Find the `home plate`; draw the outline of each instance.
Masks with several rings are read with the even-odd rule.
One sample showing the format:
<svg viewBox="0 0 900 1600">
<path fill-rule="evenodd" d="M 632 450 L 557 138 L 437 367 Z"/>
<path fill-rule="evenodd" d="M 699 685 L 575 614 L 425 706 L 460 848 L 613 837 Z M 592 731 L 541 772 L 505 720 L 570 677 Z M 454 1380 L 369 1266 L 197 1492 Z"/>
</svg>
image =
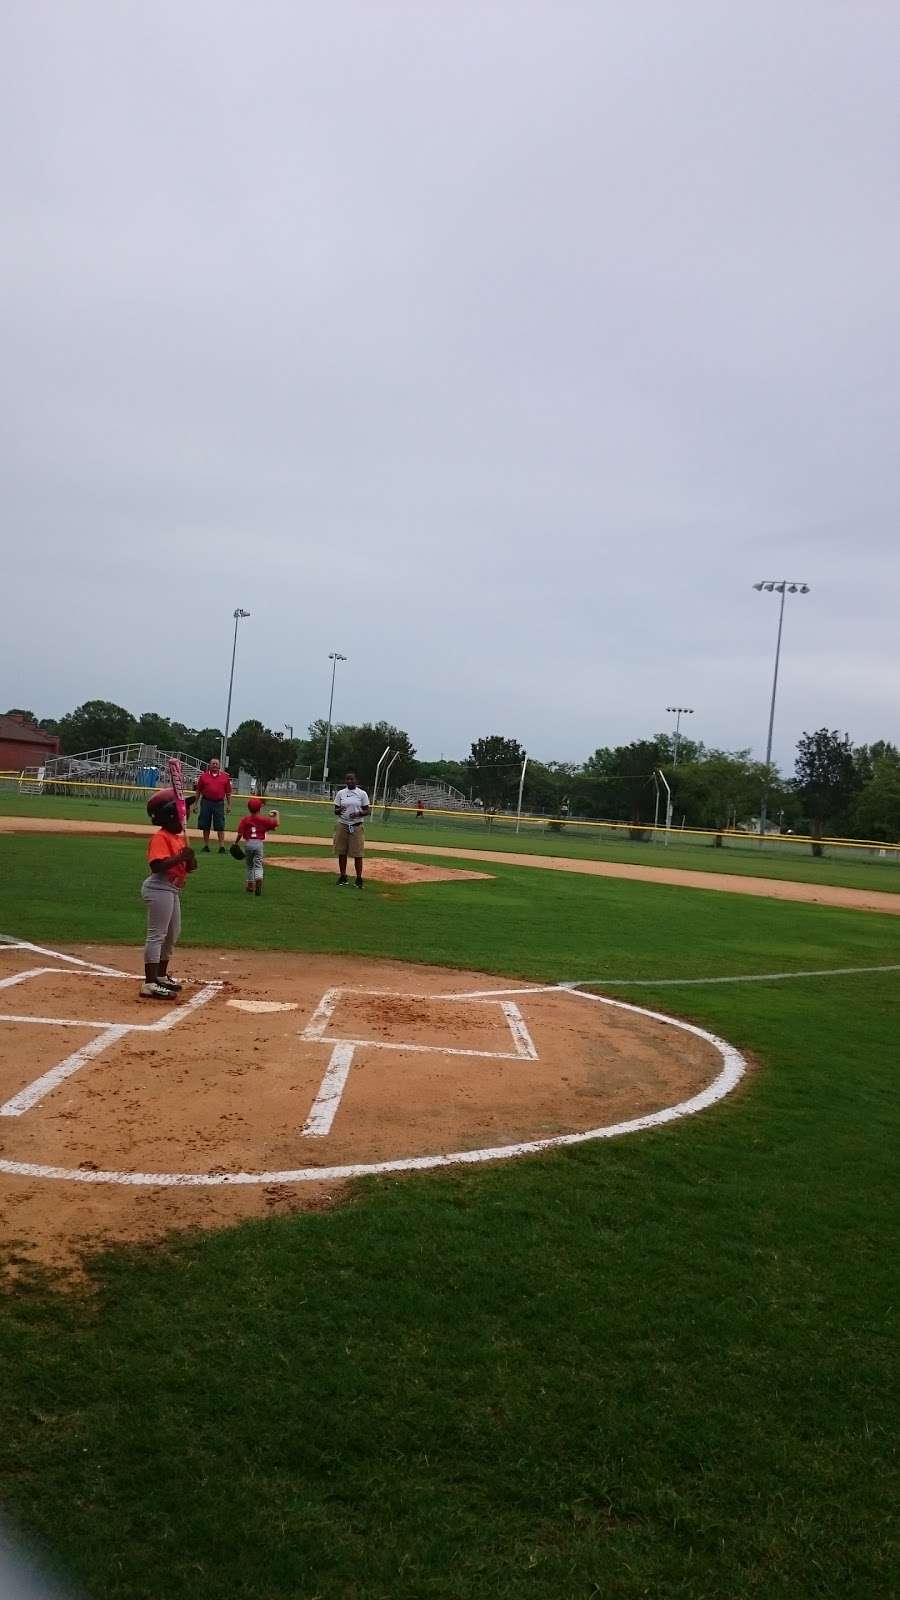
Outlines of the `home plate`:
<svg viewBox="0 0 900 1600">
<path fill-rule="evenodd" d="M 286 1002 L 255 1000 L 243 1000 L 231 999 L 226 1002 L 229 1007 L 240 1011 L 258 1014 L 263 1014 L 294 1011 L 298 1009 L 298 1004 L 294 1002 Z"/>
</svg>

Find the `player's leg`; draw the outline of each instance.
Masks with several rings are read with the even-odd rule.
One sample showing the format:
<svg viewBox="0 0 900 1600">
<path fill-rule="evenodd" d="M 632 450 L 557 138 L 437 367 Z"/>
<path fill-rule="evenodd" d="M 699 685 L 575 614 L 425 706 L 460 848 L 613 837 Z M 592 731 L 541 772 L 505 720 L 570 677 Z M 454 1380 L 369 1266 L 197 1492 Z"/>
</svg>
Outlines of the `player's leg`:
<svg viewBox="0 0 900 1600">
<path fill-rule="evenodd" d="M 347 873 L 347 863 L 348 849 L 351 836 L 346 825 L 339 821 L 336 825 L 334 833 L 333 848 L 338 860 L 339 874 L 337 885 L 342 886 L 348 882 Z"/>
<path fill-rule="evenodd" d="M 147 906 L 147 927 L 144 951 L 144 982 L 139 992 L 142 998 L 168 999 L 168 989 L 159 983 L 159 972 L 164 943 L 171 918 L 171 901 L 178 898 L 170 886 L 162 884 L 152 877 L 146 880 L 142 887 L 142 896 Z"/>
<path fill-rule="evenodd" d="M 171 898 L 172 902 L 168 923 L 162 944 L 160 960 L 158 965 L 157 982 L 167 988 L 170 993 L 175 993 L 181 988 L 181 984 L 168 976 L 169 961 L 181 932 L 181 900 L 179 891 L 173 891 Z"/>
<path fill-rule="evenodd" d="M 362 827 L 360 826 L 355 829 L 351 839 L 351 848 L 354 865 L 356 886 L 361 889 L 363 882 L 363 867 L 364 837 Z"/>
<path fill-rule="evenodd" d="M 256 857 L 254 871 L 254 891 L 257 896 L 261 895 L 264 875 L 264 858 L 265 846 L 264 841 L 260 841 Z"/>
<path fill-rule="evenodd" d="M 245 851 L 245 888 L 247 893 L 252 894 L 254 890 L 255 875 L 256 841 L 246 840 L 244 845 Z"/>
</svg>

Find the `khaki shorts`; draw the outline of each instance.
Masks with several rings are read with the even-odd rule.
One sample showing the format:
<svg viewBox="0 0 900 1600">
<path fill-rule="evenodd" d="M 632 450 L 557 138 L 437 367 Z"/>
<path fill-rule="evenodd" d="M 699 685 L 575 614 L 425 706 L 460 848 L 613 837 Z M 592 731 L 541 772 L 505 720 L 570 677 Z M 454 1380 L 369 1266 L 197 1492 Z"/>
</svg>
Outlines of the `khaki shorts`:
<svg viewBox="0 0 900 1600">
<path fill-rule="evenodd" d="M 362 857 L 364 852 L 364 831 L 361 825 L 357 826 L 351 833 L 346 823 L 338 822 L 335 827 L 333 845 L 334 853 L 338 856 L 345 855 L 353 859 Z"/>
</svg>

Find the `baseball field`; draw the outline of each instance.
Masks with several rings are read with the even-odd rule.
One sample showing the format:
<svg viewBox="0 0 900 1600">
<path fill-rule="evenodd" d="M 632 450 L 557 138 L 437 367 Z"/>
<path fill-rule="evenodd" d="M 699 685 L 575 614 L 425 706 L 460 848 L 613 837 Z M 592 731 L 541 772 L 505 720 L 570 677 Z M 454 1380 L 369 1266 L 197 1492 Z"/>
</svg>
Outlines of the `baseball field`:
<svg viewBox="0 0 900 1600">
<path fill-rule="evenodd" d="M 896 1076 L 900 1002 L 900 873 L 895 863 L 660 849 L 467 835 L 371 823 L 365 890 L 335 890 L 324 825 L 305 814 L 270 847 L 263 897 L 244 895 L 241 868 L 227 856 L 203 856 L 185 891 L 179 997 L 150 1015 L 138 999 L 145 841 L 135 807 L 3 795 L 0 807 L 0 1470 L 15 1523 L 89 1600 L 523 1600 L 532 1596 L 707 1600 L 887 1596 L 896 1590 L 892 1453 L 896 1430 Z"/>
</svg>

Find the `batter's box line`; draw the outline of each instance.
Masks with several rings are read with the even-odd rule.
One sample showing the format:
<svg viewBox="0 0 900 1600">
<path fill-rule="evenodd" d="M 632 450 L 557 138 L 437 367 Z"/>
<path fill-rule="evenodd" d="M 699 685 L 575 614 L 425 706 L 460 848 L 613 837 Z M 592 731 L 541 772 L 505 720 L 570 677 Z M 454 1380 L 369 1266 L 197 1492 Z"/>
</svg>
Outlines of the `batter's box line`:
<svg viewBox="0 0 900 1600">
<path fill-rule="evenodd" d="M 427 1001 L 436 999 L 431 995 L 378 989 L 338 988 L 327 990 L 300 1036 L 305 1042 L 343 1044 L 361 1047 L 487 1059 L 537 1061 L 539 1056 L 522 1013 L 513 1001 L 496 1001 L 509 1027 L 514 1047 L 513 1051 L 495 1051 L 470 1048 L 362 1038 L 339 1038 L 327 1032 L 339 1000 L 348 995 Z"/>
<path fill-rule="evenodd" d="M 65 962 L 94 974 L 122 978 L 130 976 L 106 964 L 89 961 L 21 939 L 14 935 L 0 934 L 0 945 L 10 949 L 26 950 Z"/>
<path fill-rule="evenodd" d="M 31 1109 L 86 1064 L 131 1033 L 160 1033 L 169 1031 L 193 1012 L 213 999 L 223 988 L 222 980 L 212 980 L 183 1004 L 168 1012 L 152 1024 L 110 1023 L 94 1019 L 82 1022 L 69 1019 L 52 1019 L 41 1017 L 0 1015 L 0 1022 L 65 1026 L 81 1026 L 100 1031 L 97 1036 L 36 1079 L 0 1106 L 0 1117 L 19 1117 Z"/>
<path fill-rule="evenodd" d="M 306 1122 L 301 1131 L 301 1137 L 323 1137 L 329 1133 L 340 1105 L 357 1047 L 505 1061 L 538 1060 L 539 1056 L 524 1018 L 514 1002 L 497 1001 L 510 1029 L 514 1046 L 511 1052 L 477 1050 L 469 1048 L 363 1039 L 339 1039 L 326 1032 L 340 998 L 347 995 L 429 1001 L 438 997 L 430 995 L 378 989 L 332 988 L 324 994 L 306 1027 L 299 1036 L 304 1042 L 333 1044 L 332 1053 Z"/>
</svg>

